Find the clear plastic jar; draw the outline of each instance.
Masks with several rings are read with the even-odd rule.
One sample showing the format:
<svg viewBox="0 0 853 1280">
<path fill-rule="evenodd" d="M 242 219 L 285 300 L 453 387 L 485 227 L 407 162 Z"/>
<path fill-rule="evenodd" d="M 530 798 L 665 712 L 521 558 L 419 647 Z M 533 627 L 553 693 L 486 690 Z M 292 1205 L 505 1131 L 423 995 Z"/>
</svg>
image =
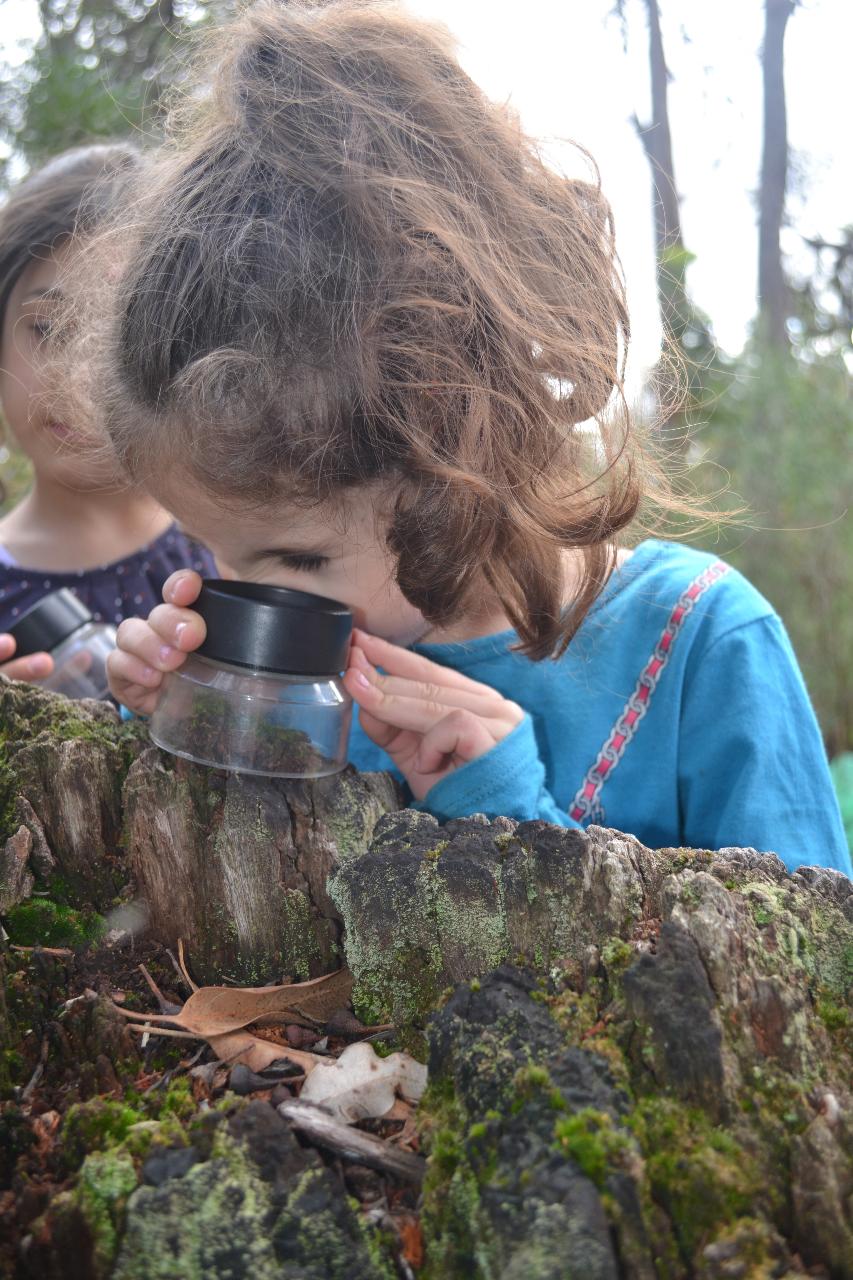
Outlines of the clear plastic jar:
<svg viewBox="0 0 853 1280">
<path fill-rule="evenodd" d="M 162 692 L 149 726 L 152 741 L 168 752 L 204 765 L 268 777 L 319 777 L 340 771 L 346 763 L 353 702 L 338 676 L 345 665 L 352 625 L 350 612 L 336 602 L 284 589 L 237 582 L 207 582 L 194 608 L 204 617 L 209 631 L 203 645 L 175 672 L 165 677 Z"/>
<path fill-rule="evenodd" d="M 294 777 L 318 777 L 340 771 L 346 763 L 351 715 L 351 699 L 338 678 L 290 675 L 249 670 L 191 655 L 178 672 L 167 675 L 159 703 L 150 722 L 150 734 L 155 743 L 171 753 L 205 765 L 265 776 Z"/>
<path fill-rule="evenodd" d="M 10 631 L 16 642 L 16 657 L 43 651 L 49 652 L 55 664 L 51 675 L 33 682 L 73 699 L 106 699 L 109 695 L 105 661 L 116 645 L 116 632 L 113 627 L 96 621 L 84 604 L 69 589 L 63 589 L 42 598 L 17 621 Z"/>
</svg>

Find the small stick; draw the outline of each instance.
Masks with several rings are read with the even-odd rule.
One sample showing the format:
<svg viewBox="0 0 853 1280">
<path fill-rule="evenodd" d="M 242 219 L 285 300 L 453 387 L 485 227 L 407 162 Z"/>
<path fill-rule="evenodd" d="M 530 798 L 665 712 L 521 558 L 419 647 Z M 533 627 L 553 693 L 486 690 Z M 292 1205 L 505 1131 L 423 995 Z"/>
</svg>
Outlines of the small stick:
<svg viewBox="0 0 853 1280">
<path fill-rule="evenodd" d="M 400 1180 L 418 1185 L 423 1181 L 426 1169 L 426 1161 L 423 1157 L 388 1146 L 383 1140 L 341 1123 L 310 1103 L 293 1100 L 283 1102 L 277 1107 L 278 1112 L 313 1143 L 330 1151 L 345 1161 L 366 1165 L 381 1172 L 391 1174 Z"/>
<path fill-rule="evenodd" d="M 125 1008 L 112 1002 L 116 1011 L 126 1018 L 133 1021 L 151 1023 L 174 1023 L 179 1017 L 179 1013 L 167 1014 L 163 1013 L 159 1014 L 154 1014 Z"/>
<path fill-rule="evenodd" d="M 48 1042 L 47 1037 L 44 1037 L 41 1045 L 39 1059 L 32 1076 L 27 1084 L 22 1091 L 20 1097 L 20 1101 L 27 1102 L 31 1096 L 43 1075 L 48 1055 Z"/>
<path fill-rule="evenodd" d="M 199 1037 L 190 1033 L 171 1029 L 160 1026 L 153 1026 L 149 1024 L 131 1023 L 129 1029 L 138 1031 L 144 1035 L 152 1035 L 169 1037 L 197 1041 Z"/>
<path fill-rule="evenodd" d="M 36 945 L 32 946 L 17 945 L 13 944 L 10 949 L 17 952 L 27 953 L 38 952 L 48 955 L 65 958 L 72 957 L 74 953 L 70 948 L 56 948 Z"/>
<path fill-rule="evenodd" d="M 200 988 L 191 978 L 187 969 L 184 954 L 183 942 L 180 937 L 177 942 L 178 952 L 178 957 L 180 968 L 185 980 L 192 991 L 196 991 Z"/>
<path fill-rule="evenodd" d="M 157 1001 L 162 1014 L 169 1014 L 170 1008 L 172 1012 L 179 1012 L 181 1006 L 173 1006 L 171 1002 L 167 1001 L 163 995 L 144 964 L 140 963 L 138 967 L 155 997 Z"/>
<path fill-rule="evenodd" d="M 169 948 L 165 948 L 167 954 L 180 981 L 186 985 L 188 985 L 186 975 L 179 965 L 174 953 Z"/>
</svg>

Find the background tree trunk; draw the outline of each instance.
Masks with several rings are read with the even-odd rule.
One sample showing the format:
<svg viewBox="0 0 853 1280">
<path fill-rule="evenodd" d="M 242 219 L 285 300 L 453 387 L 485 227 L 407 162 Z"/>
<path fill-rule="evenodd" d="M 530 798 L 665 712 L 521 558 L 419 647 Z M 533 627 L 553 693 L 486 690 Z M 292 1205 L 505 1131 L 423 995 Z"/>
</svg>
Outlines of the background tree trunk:
<svg viewBox="0 0 853 1280">
<path fill-rule="evenodd" d="M 784 40 L 787 23 L 795 7 L 795 0 L 765 0 L 765 31 L 762 52 L 763 96 L 763 141 L 759 201 L 759 332 L 764 342 L 781 350 L 787 349 L 786 323 L 788 294 L 781 257 L 780 234 L 784 215 L 788 160 L 786 105 L 784 79 Z"/>
</svg>

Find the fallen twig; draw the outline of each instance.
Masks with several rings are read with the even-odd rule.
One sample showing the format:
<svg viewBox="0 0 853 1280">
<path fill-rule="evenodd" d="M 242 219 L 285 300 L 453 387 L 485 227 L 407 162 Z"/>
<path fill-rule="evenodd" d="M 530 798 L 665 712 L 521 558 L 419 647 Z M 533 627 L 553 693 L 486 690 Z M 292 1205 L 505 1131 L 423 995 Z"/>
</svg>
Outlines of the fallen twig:
<svg viewBox="0 0 853 1280">
<path fill-rule="evenodd" d="M 39 1059 L 34 1071 L 28 1083 L 22 1090 L 20 1096 L 20 1102 L 28 1102 L 43 1075 L 47 1061 L 49 1048 L 47 1037 L 45 1036 L 42 1040 Z"/>
<path fill-rule="evenodd" d="M 177 942 L 178 952 L 178 962 L 185 981 L 192 991 L 196 991 L 199 989 L 197 985 L 190 976 L 186 966 L 184 955 L 183 941 L 179 938 Z"/>
<path fill-rule="evenodd" d="M 32 946 L 28 946 L 12 944 L 11 950 L 24 953 L 31 953 L 38 952 L 42 954 L 65 958 L 73 957 L 74 951 L 69 948 L 57 948 L 38 945 Z"/>
<path fill-rule="evenodd" d="M 277 1108 L 278 1112 L 312 1142 L 332 1152 L 344 1161 L 361 1164 L 396 1177 L 401 1180 L 418 1185 L 423 1181 L 426 1169 L 426 1161 L 423 1157 L 391 1147 L 383 1140 L 336 1121 L 321 1109 L 310 1104 L 292 1100 L 283 1102 Z"/>
<path fill-rule="evenodd" d="M 140 963 L 138 967 L 158 1003 L 162 1015 L 170 1015 L 180 1011 L 181 1006 L 166 1000 L 162 993 L 144 964 Z"/>
</svg>

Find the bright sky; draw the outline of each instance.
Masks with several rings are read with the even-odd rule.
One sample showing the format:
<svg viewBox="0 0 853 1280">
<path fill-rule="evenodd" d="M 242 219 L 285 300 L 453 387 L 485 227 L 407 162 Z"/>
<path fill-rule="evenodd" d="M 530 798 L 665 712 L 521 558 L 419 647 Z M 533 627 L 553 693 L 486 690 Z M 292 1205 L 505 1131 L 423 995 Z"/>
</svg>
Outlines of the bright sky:
<svg viewBox="0 0 853 1280">
<path fill-rule="evenodd" d="M 598 160 L 605 190 L 614 207 L 619 248 L 627 276 L 635 336 L 632 382 L 655 360 L 659 338 L 655 294 L 649 170 L 629 119 L 635 110 L 644 119 L 648 97 L 647 39 L 642 0 L 627 0 L 630 48 L 624 54 L 618 23 L 607 19 L 612 0 L 408 0 L 412 9 L 446 23 L 458 38 L 463 65 L 492 97 L 511 100 L 529 132 L 549 139 L 571 138 L 583 144 Z M 674 76 L 670 89 L 670 110 L 685 240 L 697 260 L 690 270 L 689 285 L 696 302 L 711 315 L 720 346 L 735 353 L 743 343 L 755 306 L 757 239 L 753 193 L 757 187 L 761 137 L 761 83 L 759 54 L 763 20 L 763 0 L 661 0 L 667 61 Z M 787 26 L 786 55 L 789 132 L 796 183 L 806 195 L 792 195 L 788 211 L 798 231 L 830 236 L 853 218 L 853 184 L 848 163 L 850 127 L 838 87 L 848 85 L 853 44 L 853 4 L 848 0 L 804 0 Z M 17 42 L 38 33 L 35 0 L 0 0 L 0 55 L 14 59 Z M 570 149 L 555 141 L 552 153 L 565 168 L 577 167 Z M 797 261 L 799 237 L 789 230 L 784 245 Z"/>
</svg>

